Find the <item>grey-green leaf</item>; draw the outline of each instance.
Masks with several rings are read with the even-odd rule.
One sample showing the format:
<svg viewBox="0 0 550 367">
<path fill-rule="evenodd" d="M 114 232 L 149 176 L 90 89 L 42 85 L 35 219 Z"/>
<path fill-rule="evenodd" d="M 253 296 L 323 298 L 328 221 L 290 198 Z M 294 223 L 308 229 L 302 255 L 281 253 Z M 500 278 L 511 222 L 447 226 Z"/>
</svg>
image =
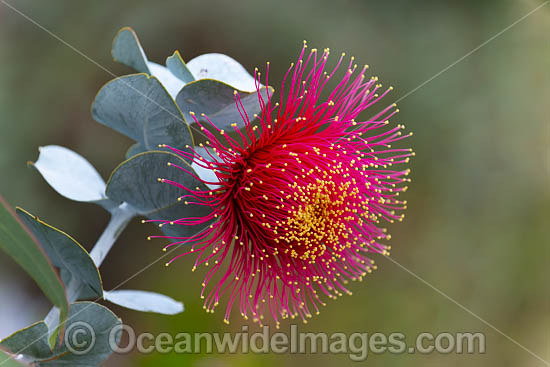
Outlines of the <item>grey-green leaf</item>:
<svg viewBox="0 0 550 367">
<path fill-rule="evenodd" d="M 0 197 L 0 248 L 16 261 L 35 281 L 52 303 L 61 310 L 61 319 L 63 320 L 67 317 L 69 307 L 62 281 L 55 271 L 42 246 L 40 246 L 38 240 L 18 221 L 16 216 L 9 210 L 7 205 L 4 200 Z"/>
<path fill-rule="evenodd" d="M 226 83 L 236 89 L 249 92 L 253 92 L 256 90 L 254 77 L 248 73 L 244 67 L 238 62 L 232 58 L 226 55 L 217 53 L 210 53 L 198 56 L 187 62 L 187 67 L 196 79 L 214 79 Z"/>
<path fill-rule="evenodd" d="M 72 200 L 84 202 L 95 202 L 109 209 L 113 208 L 115 204 L 107 199 L 105 195 L 105 182 L 93 166 L 84 158 L 70 149 L 60 146 L 54 145 L 39 147 L 40 154 L 38 159 L 33 165 L 53 189 L 63 196 Z"/>
<path fill-rule="evenodd" d="M 91 302 L 78 302 L 71 304 L 70 314 L 66 322 L 64 338 L 58 342 L 53 351 L 49 347 L 47 339 L 48 329 L 44 322 L 39 322 L 19 331 L 0 342 L 0 348 L 13 355 L 17 355 L 19 359 L 28 365 L 44 367 L 57 366 L 84 367 L 97 366 L 110 356 L 120 341 L 121 321 L 117 316 L 104 306 Z M 2 363 L 2 356 L 0 356 L 0 363 Z"/>
<path fill-rule="evenodd" d="M 195 79 L 191 72 L 187 67 L 180 54 L 179 51 L 175 51 L 173 55 L 167 58 L 166 63 L 167 68 L 177 77 L 185 83 L 189 83 L 195 80 Z"/>
<path fill-rule="evenodd" d="M 120 340 L 121 325 L 121 321 L 115 314 L 105 307 L 96 303 L 90 302 L 76 302 L 71 305 L 71 311 L 68 319 L 62 344 L 57 346 L 54 351 L 52 357 L 47 361 L 39 361 L 38 365 L 43 367 L 58 366 L 85 367 L 83 366 L 97 366 L 109 357 Z"/>
<path fill-rule="evenodd" d="M 184 190 L 167 183 L 159 182 L 159 178 L 173 181 L 194 189 L 197 186 L 204 187 L 189 174 L 169 164 L 175 164 L 192 172 L 191 167 L 179 156 L 169 152 L 153 151 L 136 155 L 122 163 L 113 171 L 107 185 L 106 193 L 108 197 L 114 200 L 127 202 L 141 214 L 146 214 L 170 206 L 177 202 L 180 196 L 187 194 Z"/>
<path fill-rule="evenodd" d="M 204 113 L 213 124 L 220 129 L 234 129 L 230 126 L 235 122 L 240 129 L 245 125 L 237 106 L 234 93 L 235 89 L 229 85 L 216 80 L 204 79 L 187 84 L 178 94 L 176 101 L 181 110 L 182 110 L 187 121 L 193 121 L 192 116 L 188 113 L 191 111 L 195 113 L 195 117 L 200 121 L 206 121 L 205 117 L 200 116 Z M 241 102 L 250 121 L 254 120 L 254 115 L 261 113 L 261 106 L 259 100 L 259 96 L 257 92 L 241 92 L 239 94 Z M 267 88 L 262 86 L 260 92 L 264 102 L 266 104 L 273 91 L 272 87 Z"/>
<path fill-rule="evenodd" d="M 113 290 L 113 291 L 104 291 L 104 299 L 111 302 L 130 309 L 145 312 L 152 312 L 162 314 L 173 315 L 183 312 L 184 308 L 183 304 L 165 295 L 152 292 L 137 290 Z"/>
<path fill-rule="evenodd" d="M 32 357 L 34 359 L 45 359 L 51 356 L 52 352 L 48 343 L 48 327 L 42 320 L 14 333 L 8 337 L 0 341 L 0 347 L 13 355 L 22 354 Z"/>
<path fill-rule="evenodd" d="M 88 295 L 91 291 L 97 298 L 102 297 L 102 285 L 99 272 L 88 253 L 79 243 L 67 234 L 56 228 L 44 222 L 37 217 L 18 207 L 16 211 L 19 217 L 30 229 L 44 249 L 54 266 L 62 269 L 66 269 L 72 276 L 90 288 Z"/>
<path fill-rule="evenodd" d="M 166 144 L 182 149 L 187 145 L 193 145 L 189 127 L 176 104 L 158 80 L 145 74 L 134 74 L 117 78 L 107 83 L 99 92 L 92 105 L 92 113 L 95 120 L 124 134 L 138 142 L 147 150 L 158 149 L 158 144 Z"/>
<path fill-rule="evenodd" d="M 140 44 L 136 34 L 130 27 L 123 27 L 118 33 L 113 40 L 112 51 L 112 55 L 115 61 L 119 62 L 128 66 L 139 72 L 150 73 L 147 63 L 147 58 Z"/>
</svg>

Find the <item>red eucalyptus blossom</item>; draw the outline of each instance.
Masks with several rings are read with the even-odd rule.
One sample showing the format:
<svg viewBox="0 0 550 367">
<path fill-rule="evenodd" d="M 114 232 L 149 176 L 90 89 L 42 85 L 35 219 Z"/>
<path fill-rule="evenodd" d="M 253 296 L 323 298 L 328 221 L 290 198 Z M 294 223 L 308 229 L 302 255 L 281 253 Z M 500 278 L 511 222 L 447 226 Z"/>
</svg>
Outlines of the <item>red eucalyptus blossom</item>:
<svg viewBox="0 0 550 367">
<path fill-rule="evenodd" d="M 304 320 L 319 311 L 325 297 L 334 298 L 350 292 L 346 286 L 349 280 L 359 280 L 376 268 L 369 253 L 387 254 L 390 247 L 380 241 L 391 239 L 380 223 L 401 221 L 407 203 L 398 197 L 406 188 L 408 169 L 395 169 L 394 165 L 408 162 L 412 150 L 392 148 L 393 143 L 410 135 L 402 135 L 403 125 L 389 126 L 389 119 L 398 111 L 393 103 L 367 120 L 355 121 L 358 115 L 381 100 L 393 87 L 382 90 L 375 77 L 368 79 L 365 75 L 368 66 L 358 69 L 351 59 L 341 80 L 325 100 L 320 94 L 343 62 L 344 54 L 333 69 L 325 72 L 329 49 L 320 54 L 315 48 L 307 54 L 305 42 L 298 63 L 290 65 L 280 90 L 280 104 L 264 98 L 260 92 L 260 72 L 255 74 L 261 113 L 256 119 L 257 125 L 252 125 L 252 116 L 247 115 L 236 91 L 235 99 L 244 123 L 242 131 L 233 123 L 236 138 L 230 136 L 210 122 L 208 129 L 191 113 L 208 139 L 201 155 L 169 147 L 172 151 L 193 160 L 196 165 L 215 173 L 215 182 L 203 181 L 212 189 L 202 191 L 167 180 L 162 180 L 182 188 L 187 194 L 181 197 L 187 204 L 208 206 L 213 210 L 205 217 L 160 221 L 177 225 L 208 227 L 191 237 L 170 237 L 175 241 L 168 246 L 187 244 L 186 250 L 170 261 L 191 253 L 197 255 L 193 270 L 201 264 L 210 265 L 203 283 L 202 297 L 207 311 L 213 312 L 223 296 L 227 303 L 224 320 L 228 322 L 232 308 L 237 306 L 244 319 L 250 317 L 261 323 L 265 313 L 272 315 L 278 327 L 279 319 L 299 317 Z M 264 85 L 268 85 L 269 62 Z"/>
</svg>

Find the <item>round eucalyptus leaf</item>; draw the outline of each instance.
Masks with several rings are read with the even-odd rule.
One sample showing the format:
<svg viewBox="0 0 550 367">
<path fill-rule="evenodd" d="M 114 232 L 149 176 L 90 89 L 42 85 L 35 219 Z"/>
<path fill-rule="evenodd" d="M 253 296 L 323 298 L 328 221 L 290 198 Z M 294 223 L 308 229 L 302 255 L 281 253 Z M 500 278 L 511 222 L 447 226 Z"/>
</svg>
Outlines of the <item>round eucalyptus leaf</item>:
<svg viewBox="0 0 550 367">
<path fill-rule="evenodd" d="M 187 67 L 196 79 L 214 79 L 230 85 L 236 89 L 253 93 L 256 89 L 254 77 L 248 73 L 244 67 L 238 62 L 232 58 L 226 55 L 218 53 L 210 53 L 198 56 L 187 62 Z"/>
<path fill-rule="evenodd" d="M 189 112 L 194 112 L 196 118 L 200 121 L 206 121 L 206 116 L 217 128 L 232 131 L 233 129 L 232 124 L 237 124 L 238 129 L 244 127 L 244 121 L 237 107 L 237 103 L 235 99 L 235 89 L 229 85 L 216 80 L 205 79 L 192 82 L 186 85 L 177 95 L 176 101 L 187 121 L 195 121 Z M 254 115 L 261 113 L 261 107 L 257 91 L 251 92 L 245 92 L 239 91 L 240 100 L 251 122 L 254 118 Z M 262 87 L 259 91 L 265 105 L 273 92 L 273 88 Z"/>
<path fill-rule="evenodd" d="M 114 38 L 111 52 L 114 60 L 130 67 L 139 72 L 150 73 L 147 63 L 147 58 L 141 46 L 137 36 L 133 29 L 129 27 L 123 27 Z"/>
<path fill-rule="evenodd" d="M 48 328 L 45 323 L 41 321 L 17 332 L 0 342 L 0 348 L 11 354 L 17 354 L 25 364 L 43 367 L 58 366 L 84 367 L 97 366 L 111 355 L 120 341 L 120 329 L 121 321 L 117 316 L 104 306 L 91 302 L 76 302 L 71 305 L 69 316 L 64 326 L 65 331 L 63 336 L 52 351 L 48 343 Z"/>
<path fill-rule="evenodd" d="M 152 151 L 138 154 L 123 162 L 113 171 L 107 185 L 106 193 L 109 198 L 126 202 L 141 214 L 147 214 L 172 205 L 177 202 L 179 197 L 186 194 L 186 191 L 168 183 L 159 181 L 159 179 L 165 179 L 173 181 L 194 189 L 200 183 L 189 174 L 169 164 L 174 164 L 192 172 L 192 168 L 179 156 L 170 152 L 158 151 Z"/>
<path fill-rule="evenodd" d="M 142 74 L 133 74 L 114 79 L 106 84 L 98 93 L 92 105 L 92 114 L 95 120 L 133 139 L 140 144 L 147 150 L 158 149 L 158 144 L 166 144 L 182 149 L 187 145 L 192 145 L 190 129 L 176 104 L 157 78 Z"/>
<path fill-rule="evenodd" d="M 67 234 L 60 230 L 46 223 L 37 217 L 20 208 L 16 208 L 16 212 L 21 220 L 32 232 L 39 242 L 54 266 L 69 272 L 73 278 L 77 279 L 89 288 L 88 294 L 92 294 L 98 298 L 102 297 L 102 284 L 99 272 L 93 261 L 86 250 L 75 240 Z"/>
<path fill-rule="evenodd" d="M 53 189 L 63 196 L 72 200 L 84 202 L 100 202 L 106 199 L 105 194 L 105 182 L 93 166 L 84 158 L 70 149 L 61 146 L 53 145 L 39 147 L 39 158 L 33 165 Z"/>
<path fill-rule="evenodd" d="M 137 290 L 113 290 L 113 291 L 104 291 L 104 299 L 111 302 L 129 309 L 145 312 L 152 312 L 162 314 L 173 315 L 183 312 L 184 308 L 183 303 L 176 301 L 168 296 L 152 292 Z"/>
<path fill-rule="evenodd" d="M 13 355 L 22 354 L 31 358 L 34 360 L 39 359 L 47 359 L 53 354 L 48 342 L 48 326 L 42 321 L 40 321 L 16 332 L 0 341 L 0 348 Z"/>
<path fill-rule="evenodd" d="M 195 79 L 191 72 L 187 67 L 180 54 L 179 51 L 175 51 L 173 55 L 167 58 L 166 63 L 167 68 L 178 78 L 185 83 L 193 82 Z"/>
<path fill-rule="evenodd" d="M 65 327 L 65 334 L 61 344 L 57 345 L 49 359 L 45 361 L 38 361 L 38 366 L 44 367 L 61 366 L 81 367 L 98 366 L 111 355 L 118 344 L 120 340 L 121 327 L 121 321 L 114 313 L 104 306 L 91 302 L 76 302 L 71 305 L 71 311 Z"/>
</svg>

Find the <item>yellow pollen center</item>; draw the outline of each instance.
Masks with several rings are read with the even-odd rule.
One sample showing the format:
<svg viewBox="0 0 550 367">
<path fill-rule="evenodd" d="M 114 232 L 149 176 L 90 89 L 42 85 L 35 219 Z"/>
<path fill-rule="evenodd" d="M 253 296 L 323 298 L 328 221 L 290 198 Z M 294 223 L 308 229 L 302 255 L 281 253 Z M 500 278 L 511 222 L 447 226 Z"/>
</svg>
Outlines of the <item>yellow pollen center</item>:
<svg viewBox="0 0 550 367">
<path fill-rule="evenodd" d="M 288 253 L 293 257 L 312 262 L 318 257 L 323 255 L 328 248 L 333 254 L 338 253 L 351 245 L 348 239 L 352 231 L 349 222 L 356 218 L 356 213 L 366 214 L 367 202 L 358 199 L 359 189 L 353 185 L 351 181 L 337 184 L 331 179 L 327 177 L 308 184 L 304 186 L 299 186 L 295 183 L 291 186 L 293 193 L 287 197 L 294 204 L 287 209 L 288 215 L 286 220 L 278 224 L 273 233 L 279 234 L 278 243 L 289 245 L 281 252 Z"/>
</svg>

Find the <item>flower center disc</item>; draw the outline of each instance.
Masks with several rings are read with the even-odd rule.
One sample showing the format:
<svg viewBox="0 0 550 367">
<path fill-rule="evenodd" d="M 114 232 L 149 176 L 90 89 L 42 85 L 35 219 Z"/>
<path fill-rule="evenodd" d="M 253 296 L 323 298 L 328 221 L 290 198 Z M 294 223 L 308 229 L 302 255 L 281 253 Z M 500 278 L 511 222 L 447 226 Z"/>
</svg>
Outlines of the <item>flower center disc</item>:
<svg viewBox="0 0 550 367">
<path fill-rule="evenodd" d="M 296 184 L 293 185 L 292 200 L 303 205 L 291 206 L 288 212 L 288 218 L 275 229 L 280 233 L 279 244 L 286 245 L 282 252 L 296 258 L 313 262 L 319 256 L 323 255 L 327 248 L 334 252 L 339 252 L 343 250 L 342 241 L 347 239 L 351 231 L 348 227 L 348 222 L 350 218 L 345 216 L 349 213 L 350 196 L 356 196 L 356 190 L 348 191 L 350 187 L 349 181 L 341 185 L 336 185 L 334 181 L 317 179 L 317 181 L 301 187 Z"/>
</svg>

